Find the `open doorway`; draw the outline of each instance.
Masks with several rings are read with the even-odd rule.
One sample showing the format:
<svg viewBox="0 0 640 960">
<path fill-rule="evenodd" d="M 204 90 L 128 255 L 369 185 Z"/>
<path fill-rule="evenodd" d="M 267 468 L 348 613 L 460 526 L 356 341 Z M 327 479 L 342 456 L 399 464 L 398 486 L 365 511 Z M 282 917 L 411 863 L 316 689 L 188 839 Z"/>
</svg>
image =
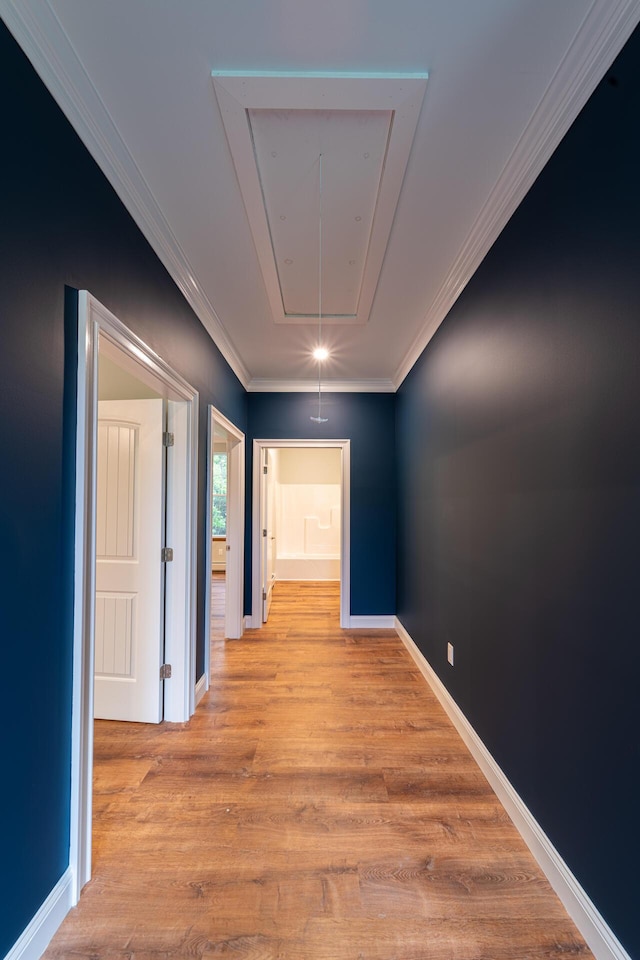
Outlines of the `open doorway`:
<svg viewBox="0 0 640 960">
<path fill-rule="evenodd" d="M 91 851 L 96 604 L 97 528 L 99 420 L 99 358 L 112 364 L 111 373 L 122 381 L 130 377 L 151 389 L 156 396 L 128 401 L 160 405 L 160 445 L 172 442 L 171 466 L 160 485 L 166 504 L 163 530 L 158 533 L 158 542 L 171 545 L 174 560 L 165 567 L 160 592 L 165 626 L 164 657 L 173 667 L 170 685 L 162 690 L 163 677 L 153 669 L 152 684 L 163 697 L 164 719 L 186 721 L 194 710 L 195 694 L 197 491 L 197 449 L 198 393 L 166 363 L 85 290 L 78 293 L 78 362 L 77 385 L 74 644 L 74 680 L 72 730 L 72 782 L 70 820 L 70 861 L 73 879 L 72 902 L 77 902 L 82 888 L 91 876 Z M 132 452 L 128 468 L 135 473 L 137 463 L 130 411 L 116 415 L 115 422 L 128 428 L 118 435 Z M 122 598 L 121 612 L 127 613 L 126 590 L 103 590 L 103 594 Z M 129 535 L 124 523 L 124 553 L 136 554 L 126 542 Z M 156 553 L 158 567 L 170 559 Z M 159 661 L 162 636 L 156 647 Z"/>
<path fill-rule="evenodd" d="M 243 604 L 244 565 L 245 434 L 214 407 L 210 405 L 209 412 L 207 492 L 206 541 L 206 567 L 210 579 L 206 596 L 205 622 L 220 641 L 241 638 L 244 627 Z M 211 642 L 205 645 L 205 672 L 198 682 L 196 697 L 198 701 L 208 688 L 211 677 Z"/>
<path fill-rule="evenodd" d="M 252 607 L 251 626 L 258 629 L 268 616 L 270 599 L 278 580 L 340 580 L 340 626 L 350 627 L 350 542 L 349 535 L 350 513 L 350 442 L 346 440 L 254 440 L 253 451 Z"/>
<path fill-rule="evenodd" d="M 211 478 L 211 525 L 211 615 L 210 644 L 219 643 L 226 638 L 226 564 L 227 550 L 228 518 L 228 451 L 226 431 L 221 431 L 218 425 L 214 424 L 215 431 L 212 455 Z"/>
</svg>

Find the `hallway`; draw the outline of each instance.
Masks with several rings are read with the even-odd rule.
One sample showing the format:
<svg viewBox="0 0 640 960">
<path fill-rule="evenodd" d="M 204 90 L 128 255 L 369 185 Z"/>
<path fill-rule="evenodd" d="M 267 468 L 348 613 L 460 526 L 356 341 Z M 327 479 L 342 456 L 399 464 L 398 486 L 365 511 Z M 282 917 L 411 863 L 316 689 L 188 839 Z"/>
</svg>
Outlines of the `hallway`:
<svg viewBox="0 0 640 960">
<path fill-rule="evenodd" d="M 137 960 L 228 957 L 273 960 L 528 960 L 591 955 L 394 631 L 340 631 L 338 584 L 279 583 L 267 627 L 226 643 L 217 632 L 214 582 L 211 688 L 189 724 L 152 726 L 98 722 L 96 726 L 94 877 L 43 955 L 48 960 Z"/>
</svg>

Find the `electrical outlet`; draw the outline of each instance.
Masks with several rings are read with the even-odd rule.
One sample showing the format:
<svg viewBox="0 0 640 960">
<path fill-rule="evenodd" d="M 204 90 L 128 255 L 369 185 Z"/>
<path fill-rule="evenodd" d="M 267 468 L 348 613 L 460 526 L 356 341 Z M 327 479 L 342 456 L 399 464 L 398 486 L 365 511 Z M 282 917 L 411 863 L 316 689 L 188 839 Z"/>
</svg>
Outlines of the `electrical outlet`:
<svg viewBox="0 0 640 960">
<path fill-rule="evenodd" d="M 448 662 L 452 667 L 454 664 L 454 647 L 449 641 L 447 644 L 447 656 Z"/>
</svg>

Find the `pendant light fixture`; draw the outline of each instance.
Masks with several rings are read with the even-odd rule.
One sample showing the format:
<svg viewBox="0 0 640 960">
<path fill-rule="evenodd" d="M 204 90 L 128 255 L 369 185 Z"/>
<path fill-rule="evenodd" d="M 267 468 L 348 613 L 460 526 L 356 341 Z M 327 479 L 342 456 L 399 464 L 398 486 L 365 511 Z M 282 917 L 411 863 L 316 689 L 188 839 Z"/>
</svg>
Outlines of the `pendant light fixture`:
<svg viewBox="0 0 640 960">
<path fill-rule="evenodd" d="M 317 423 L 326 423 L 329 419 L 322 416 L 321 373 L 321 365 L 323 361 L 327 359 L 329 355 L 328 351 L 322 344 L 322 202 L 323 198 L 322 187 L 322 154 L 319 155 L 319 239 L 318 274 L 318 345 L 312 354 L 318 363 L 318 411 L 317 416 L 311 416 L 310 419 Z"/>
</svg>

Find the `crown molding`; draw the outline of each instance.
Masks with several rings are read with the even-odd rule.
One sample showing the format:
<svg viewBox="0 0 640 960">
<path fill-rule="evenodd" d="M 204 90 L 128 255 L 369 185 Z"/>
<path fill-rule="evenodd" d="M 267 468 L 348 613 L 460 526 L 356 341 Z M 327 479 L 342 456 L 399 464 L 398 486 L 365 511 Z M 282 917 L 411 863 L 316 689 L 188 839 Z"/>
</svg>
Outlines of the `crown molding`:
<svg viewBox="0 0 640 960">
<path fill-rule="evenodd" d="M 423 325 L 393 377 L 395 384 L 399 387 L 439 327 L 588 99 L 640 20 L 640 0 L 595 0 L 584 19 L 552 81 L 525 129 L 487 200 L 481 210 L 425 317 Z"/>
<path fill-rule="evenodd" d="M 387 379 L 362 379 L 360 380 L 328 381 L 321 381 L 321 389 L 323 394 L 330 393 L 394 393 L 396 388 L 393 382 Z M 248 383 L 246 388 L 249 393 L 272 393 L 276 392 L 301 393 L 318 393 L 318 381 L 253 378 Z"/>
<path fill-rule="evenodd" d="M 249 373 L 230 340 L 223 324 L 209 300 L 196 283 L 187 258 L 79 58 L 60 22 L 49 4 L 30 0 L 0 0 L 0 15 L 34 67 L 39 76 L 163 264 L 185 298 L 244 387 L 250 379 Z"/>
<path fill-rule="evenodd" d="M 594 0 L 554 77 L 475 222 L 425 316 L 422 326 L 391 380 L 346 381 L 323 389 L 351 392 L 392 392 L 402 383 L 595 88 L 640 20 L 640 0 Z M 196 283 L 187 258 L 97 92 L 51 6 L 41 0 L 0 0 L 0 15 L 91 154 L 243 386 L 250 391 L 314 391 L 314 382 L 252 380 L 210 301 Z"/>
</svg>

